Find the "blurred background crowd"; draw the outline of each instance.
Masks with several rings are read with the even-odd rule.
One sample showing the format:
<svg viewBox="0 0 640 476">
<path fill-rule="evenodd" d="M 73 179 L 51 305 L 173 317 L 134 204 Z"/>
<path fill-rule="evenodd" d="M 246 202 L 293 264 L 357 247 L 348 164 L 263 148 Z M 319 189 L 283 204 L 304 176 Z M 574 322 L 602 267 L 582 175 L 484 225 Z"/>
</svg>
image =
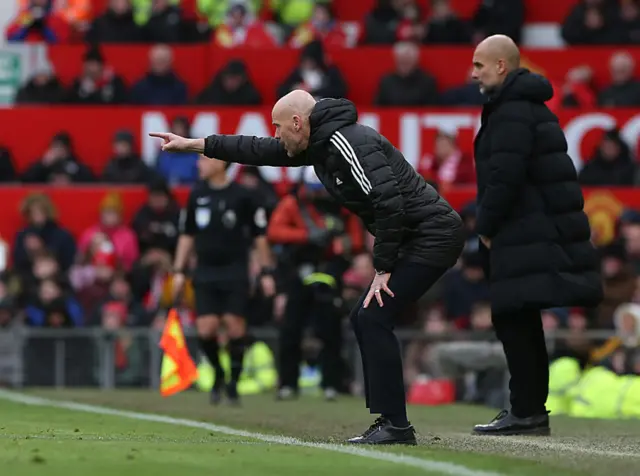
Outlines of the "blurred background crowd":
<svg viewBox="0 0 640 476">
<path fill-rule="evenodd" d="M 370 0 L 358 2 L 334 0 L 7 0 L 0 10 L 6 41 L 0 48 L 43 47 L 50 52 L 15 89 L 10 108 L 28 111 L 34 122 L 19 124 L 42 144 L 37 156 L 26 156 L 10 135 L 0 131 L 0 191 L 14 194 L 2 212 L 21 224 L 1 235 L 0 328 L 96 328 L 101 329 L 162 328 L 168 307 L 176 306 L 187 329 L 194 325 L 193 296 L 189 288 L 179 303 L 170 301 L 171 267 L 185 191 L 198 180 L 196 154 L 170 155 L 157 150 L 151 160 L 142 157 L 140 128 L 121 127 L 96 140 L 111 145 L 79 153 L 75 142 L 82 140 L 63 119 L 81 106 L 89 107 L 92 135 L 101 136 L 101 111 L 112 115 L 138 108 L 166 111 L 171 132 L 195 137 L 193 115 L 200 110 L 268 111 L 272 100 L 300 87 L 319 97 L 347 97 L 360 107 L 383 115 L 385 110 L 427 114 L 457 109 L 477 111 L 484 99 L 468 79 L 473 45 L 490 34 L 505 33 L 522 45 L 525 65 L 550 77 L 557 93 L 550 105 L 559 115 L 601 110 L 614 119 L 601 125 L 578 170 L 580 182 L 601 201 L 587 207 L 601 253 L 605 300 L 595 309 L 549 309 L 543 313 L 544 328 L 552 336 L 561 329 L 562 337 L 550 339 L 550 360 L 571 357 L 583 368 L 599 364 L 619 375 L 640 375 L 640 198 L 633 189 L 640 181 L 636 152 L 638 134 L 618 124 L 640 111 L 640 82 L 635 68 L 640 52 L 640 0 L 565 0 L 552 3 L 520 0 Z M 460 261 L 421 302 L 398 319 L 398 329 L 411 331 L 403 341 L 407 382 L 410 387 L 426 380 L 455 382 L 453 398 L 499 406 L 503 403 L 505 366 L 500 347 L 492 340 L 489 289 L 476 251 L 473 149 L 453 130 L 443 127 L 426 141 L 414 166 L 449 198 L 464 189 L 466 199 L 453 200 L 465 222 L 468 240 Z M 302 177 L 284 185 L 265 178 L 263 169 L 233 167 L 233 178 L 251 189 L 269 209 L 268 236 L 282 267 L 305 250 L 319 260 L 340 260 L 346 270 L 335 294 L 344 313 L 368 285 L 373 274 L 370 236 L 345 212 L 333 210 L 311 177 Z M 33 337 L 38 352 L 23 352 L 22 342 L 0 332 L 0 383 L 51 383 L 53 342 Z M 149 385 L 149 346 L 122 332 L 114 343 L 116 379 L 118 385 Z M 278 328 L 288 299 L 286 285 L 272 298 L 265 298 L 254 285 L 248 320 L 253 329 Z M 73 368 L 67 365 L 66 384 L 100 384 L 98 349 L 79 338 L 65 347 L 65 358 L 95 362 L 75 377 Z M 192 86 L 197 70 L 178 64 L 187 50 L 204 46 L 225 58 L 218 71 L 198 88 Z M 372 76 L 370 100 L 358 100 L 359 79 L 339 64 L 341 50 L 351 50 L 351 68 L 366 76 L 376 60 L 368 51 L 385 52 L 389 68 Z M 322 218 L 319 233 L 295 218 L 282 197 L 294 197 Z M 557 55 L 580 51 L 573 63 L 527 62 L 542 47 Z M 55 48 L 69 48 L 78 59 L 59 76 Z M 81 202 L 90 186 L 92 219 L 73 219 L 75 202 Z M 61 110 L 60 121 L 45 128 L 54 132 L 43 137 L 38 125 L 50 110 Z M 353 365 L 345 356 L 344 391 L 358 391 Z M 452 67 L 464 72 L 457 84 L 440 80 L 441 70 Z M 135 77 L 118 66 L 143 59 L 145 73 Z M 304 345 L 309 371 L 314 370 L 314 336 L 308 337 Z M 278 69 L 277 77 L 267 85 L 258 71 Z M 455 65 L 447 53 L 453 46 L 465 63 Z M 252 284 L 258 279 L 259 267 L 255 262 L 249 268 Z M 145 52 L 130 58 L 121 46 Z M 608 331 L 597 338 L 592 330 Z"/>
</svg>

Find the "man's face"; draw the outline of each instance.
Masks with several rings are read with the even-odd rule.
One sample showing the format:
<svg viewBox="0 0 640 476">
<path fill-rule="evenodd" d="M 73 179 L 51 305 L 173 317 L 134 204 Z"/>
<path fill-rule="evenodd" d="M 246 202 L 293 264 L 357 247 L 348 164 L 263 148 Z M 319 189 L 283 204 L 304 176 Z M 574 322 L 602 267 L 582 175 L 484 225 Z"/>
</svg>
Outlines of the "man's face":
<svg viewBox="0 0 640 476">
<path fill-rule="evenodd" d="M 172 57 L 171 52 L 168 48 L 159 46 L 155 48 L 151 51 L 150 58 L 150 68 L 151 72 L 157 75 L 165 75 L 171 72 L 172 68 Z"/>
<path fill-rule="evenodd" d="M 624 84 L 629 81 L 633 77 L 635 65 L 630 57 L 624 54 L 620 54 L 613 57 L 610 62 L 610 71 L 611 79 L 614 84 Z"/>
<path fill-rule="evenodd" d="M 309 135 L 304 126 L 304 121 L 302 117 L 298 115 L 292 115 L 285 110 L 285 111 L 272 114 L 272 122 L 276 129 L 275 133 L 275 137 L 281 141 L 289 157 L 292 157 L 304 151 L 308 145 Z"/>
<path fill-rule="evenodd" d="M 226 172 L 226 162 L 216 159 L 212 159 L 207 157 L 203 155 L 200 155 L 197 165 L 199 174 L 199 177 L 203 180 L 207 180 L 214 176 Z"/>
<path fill-rule="evenodd" d="M 479 84 L 481 93 L 486 94 L 496 89 L 502 82 L 502 78 L 506 71 L 504 60 L 497 60 L 487 53 L 483 45 L 479 45 L 474 53 L 473 60 L 473 64 L 472 79 Z"/>
</svg>

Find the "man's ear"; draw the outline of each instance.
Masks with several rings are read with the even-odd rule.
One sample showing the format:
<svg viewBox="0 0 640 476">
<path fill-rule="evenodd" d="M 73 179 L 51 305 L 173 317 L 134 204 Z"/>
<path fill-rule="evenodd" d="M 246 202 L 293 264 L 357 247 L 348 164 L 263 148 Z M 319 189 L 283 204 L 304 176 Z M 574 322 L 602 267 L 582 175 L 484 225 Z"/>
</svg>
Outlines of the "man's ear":
<svg viewBox="0 0 640 476">
<path fill-rule="evenodd" d="M 298 115 L 294 115 L 293 118 L 293 122 L 295 130 L 298 131 L 302 128 L 302 120 L 300 116 Z"/>
</svg>

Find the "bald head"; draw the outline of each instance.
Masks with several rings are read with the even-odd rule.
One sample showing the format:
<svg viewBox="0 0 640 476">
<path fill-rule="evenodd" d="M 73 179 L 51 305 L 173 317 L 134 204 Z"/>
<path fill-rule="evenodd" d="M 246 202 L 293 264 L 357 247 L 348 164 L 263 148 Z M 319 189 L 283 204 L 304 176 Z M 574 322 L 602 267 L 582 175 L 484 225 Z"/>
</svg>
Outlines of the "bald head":
<svg viewBox="0 0 640 476">
<path fill-rule="evenodd" d="M 473 78 L 480 83 L 481 92 L 488 92 L 500 86 L 506 77 L 508 73 L 520 67 L 520 53 L 518 47 L 512 39 L 504 35 L 494 35 L 488 37 L 477 45 L 473 58 L 473 63 L 474 69 L 472 75 Z"/>
<path fill-rule="evenodd" d="M 512 39 L 504 35 L 494 35 L 488 37 L 477 45 L 476 51 L 484 52 L 490 57 L 496 60 L 500 60 L 504 61 L 510 72 L 511 71 L 520 67 L 520 55 L 518 47 Z"/>
<path fill-rule="evenodd" d="M 294 90 L 289 93 L 276 102 L 272 112 L 272 116 L 279 116 L 283 113 L 294 115 L 298 115 L 302 117 L 308 117 L 316 104 L 316 101 L 313 96 L 306 91 L 302 90 Z"/>
<path fill-rule="evenodd" d="M 290 157 L 300 153 L 307 148 L 310 135 L 310 127 L 309 118 L 312 111 L 316 104 L 314 97 L 306 91 L 302 90 L 295 90 L 282 97 L 274 106 L 272 112 L 272 118 L 273 124 L 276 128 L 276 137 L 280 139 Z"/>
</svg>

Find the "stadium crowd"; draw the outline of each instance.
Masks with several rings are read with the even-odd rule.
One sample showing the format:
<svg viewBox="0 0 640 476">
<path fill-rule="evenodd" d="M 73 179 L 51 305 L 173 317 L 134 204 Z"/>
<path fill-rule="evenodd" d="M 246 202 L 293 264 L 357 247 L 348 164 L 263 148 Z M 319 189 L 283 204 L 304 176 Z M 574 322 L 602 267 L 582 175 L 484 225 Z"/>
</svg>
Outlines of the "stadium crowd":
<svg viewBox="0 0 640 476">
<path fill-rule="evenodd" d="M 360 22 L 346 24 L 336 17 L 330 1 L 107 0 L 103 9 L 88 0 L 19 0 L 19 14 L 5 32 L 10 42 L 87 43 L 81 70 L 72 85 L 63 85 L 52 68 L 41 70 L 18 90 L 16 105 L 187 105 L 256 106 L 264 103 L 242 60 L 231 60 L 206 88 L 190 97 L 183 79 L 174 71 L 172 44 L 209 41 L 221 48 L 276 46 L 300 48 L 299 65 L 284 77 L 276 96 L 302 87 L 317 97 L 348 97 L 350 87 L 324 50 L 362 45 L 393 45 L 396 70 L 381 78 L 374 103 L 378 107 L 417 106 L 477 106 L 483 102 L 476 86 L 471 83 L 440 91 L 432 75 L 418 63 L 419 45 L 448 44 L 473 45 L 489 34 L 504 33 L 519 41 L 525 19 L 523 0 L 482 1 L 469 21 L 458 16 L 449 0 L 432 0 L 428 8 L 414 0 L 379 0 Z M 123 217 L 123 201 L 118 191 L 107 192 L 86 231 L 75 237 L 58 222 L 58 211 L 46 192 L 28 195 L 21 207 L 25 226 L 13 237 L 3 237 L 7 258 L 0 282 L 0 327 L 25 326 L 52 328 L 93 327 L 116 329 L 127 327 L 162 327 L 168 307 L 176 305 L 185 327 L 194 326 L 193 293 L 189 287 L 177 304 L 171 298 L 172 255 L 176 246 L 180 207 L 171 187 L 197 182 L 197 154 L 172 155 L 159 151 L 153 167 L 142 160 L 132 131 L 123 129 L 112 137 L 112 155 L 100 173 L 95 173 L 74 150 L 74 137 L 61 128 L 27 170 L 17 171 L 11 149 L 0 148 L 0 182 L 61 185 L 94 183 L 147 186 L 148 198 L 129 223 Z M 583 363 L 602 364 L 620 374 L 640 374 L 640 210 L 627 209 L 619 216 L 613 240 L 600 247 L 606 298 L 597 309 L 551 309 L 542 313 L 545 330 L 567 330 L 570 336 L 553 342 L 551 357 L 574 356 Z M 283 203 L 294 195 L 320 216 L 328 215 L 327 198 L 306 180 L 296 185 L 284 198 L 255 168 L 243 167 L 235 178 L 253 191 L 269 210 L 268 236 L 278 257 L 284 262 L 293 243 L 345 262 L 339 304 L 348 309 L 369 283 L 374 272 L 371 257 L 371 237 L 347 215 L 338 214 L 342 226 L 320 225 L 320 231 L 286 228 L 283 223 L 294 220 Z M 480 336 L 490 335 L 491 317 L 488 286 L 478 257 L 474 201 L 459 210 L 467 228 L 467 245 L 457 267 L 397 323 L 399 328 L 414 329 L 449 341 L 453 330 L 473 330 Z M 464 342 L 486 357 L 457 362 L 450 354 L 451 348 L 417 339 L 405 346 L 405 369 L 409 385 L 423 376 L 455 375 L 462 380 L 457 397 L 501 406 L 497 392 L 503 388 L 501 349 L 487 339 Z M 571 10 L 562 27 L 562 36 L 569 45 L 632 45 L 640 42 L 640 1 L 581 0 Z M 554 85 L 560 99 L 555 108 L 640 106 L 640 87 L 635 68 L 637 55 L 621 49 L 610 57 L 610 85 L 597 89 L 590 64 L 570 69 L 563 83 Z M 635 186 L 640 183 L 635 144 L 626 143 L 618 129 L 609 129 L 578 176 L 583 185 L 604 187 Z M 417 170 L 438 188 L 475 184 L 473 158 L 461 150 L 454 133 L 440 131 L 430 153 L 421 158 Z M 134 84 L 127 84 L 103 57 L 102 44 L 150 42 L 148 73 Z M 264 297 L 257 283 L 260 269 L 254 259 L 249 271 L 252 286 L 249 322 L 254 327 L 278 325 L 283 315 L 288 291 L 282 288 L 273 299 Z M 116 364 L 120 385 L 144 385 L 147 377 L 141 348 L 125 335 L 117 341 Z M 587 338 L 583 331 L 590 329 L 614 330 L 618 335 L 605 343 Z M 178 115 L 170 126 L 174 133 L 190 137 L 190 119 Z M 478 371 L 471 380 L 464 378 L 465 369 Z"/>
</svg>

